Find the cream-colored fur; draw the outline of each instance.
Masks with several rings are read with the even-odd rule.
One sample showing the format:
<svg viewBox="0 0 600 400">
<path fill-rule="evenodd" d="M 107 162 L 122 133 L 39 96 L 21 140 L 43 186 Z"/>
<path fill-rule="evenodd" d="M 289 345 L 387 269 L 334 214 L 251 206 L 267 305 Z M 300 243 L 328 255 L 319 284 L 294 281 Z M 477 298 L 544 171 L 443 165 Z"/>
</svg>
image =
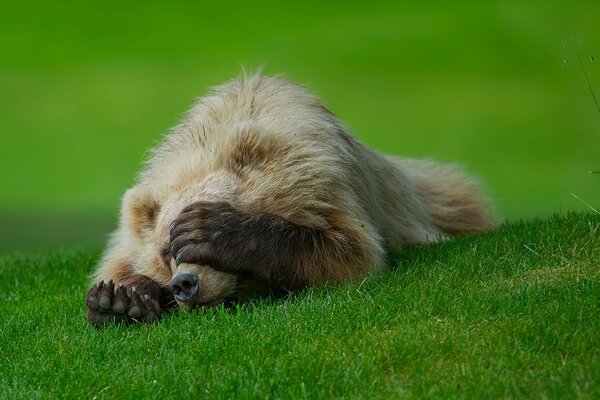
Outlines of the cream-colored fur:
<svg viewBox="0 0 600 400">
<path fill-rule="evenodd" d="M 146 275 L 167 288 L 174 272 L 160 256 L 161 250 L 169 245 L 169 225 L 184 207 L 196 201 L 226 201 L 247 214 L 273 213 L 297 224 L 331 231 L 339 246 L 335 252 L 306 259 L 296 268 L 313 285 L 362 278 L 370 271 L 382 266 L 385 254 L 409 245 L 423 244 L 451 234 L 481 232 L 493 226 L 487 204 L 481 199 L 476 185 L 455 167 L 424 161 L 385 157 L 361 144 L 335 116 L 322 106 L 318 99 L 302 87 L 280 78 L 254 75 L 230 81 L 199 100 L 153 152 L 135 186 L 126 193 L 122 203 L 120 224 L 93 278 L 94 282 L 120 278 L 130 272 Z M 197 267 L 205 293 L 221 293 L 210 297 L 210 302 L 216 301 L 235 288 L 234 279 L 223 271 L 217 276 L 211 268 L 203 270 Z M 335 236 L 338 231 L 349 232 L 347 236 Z"/>
</svg>

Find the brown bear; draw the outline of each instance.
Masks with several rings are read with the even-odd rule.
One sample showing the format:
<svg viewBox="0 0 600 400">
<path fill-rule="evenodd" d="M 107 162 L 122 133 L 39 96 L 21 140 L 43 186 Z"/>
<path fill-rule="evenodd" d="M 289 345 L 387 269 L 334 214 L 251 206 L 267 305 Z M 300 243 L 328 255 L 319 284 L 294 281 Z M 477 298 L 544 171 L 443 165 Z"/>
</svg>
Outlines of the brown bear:
<svg viewBox="0 0 600 400">
<path fill-rule="evenodd" d="M 279 77 L 268 77 L 257 74 L 230 81 L 199 100 L 182 120 L 153 151 L 135 186 L 127 191 L 123 198 L 119 225 L 92 279 L 94 284 L 87 294 L 88 320 L 95 325 L 124 321 L 148 321 L 159 319 L 164 311 L 176 303 L 188 310 L 200 305 L 207 307 L 270 288 L 293 291 L 309 286 L 363 279 L 369 272 L 383 267 L 385 255 L 411 245 L 424 244 L 456 234 L 482 232 L 492 226 L 491 214 L 475 183 L 456 167 L 425 160 L 412 160 L 381 155 L 359 142 L 342 122 L 304 88 Z"/>
</svg>

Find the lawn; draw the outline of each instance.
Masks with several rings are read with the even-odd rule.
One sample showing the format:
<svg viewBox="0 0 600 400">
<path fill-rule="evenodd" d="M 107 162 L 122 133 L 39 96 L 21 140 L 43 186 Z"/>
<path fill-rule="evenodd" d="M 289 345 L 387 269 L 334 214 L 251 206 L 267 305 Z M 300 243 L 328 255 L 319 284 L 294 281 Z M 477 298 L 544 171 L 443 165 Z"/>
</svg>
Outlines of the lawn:
<svg viewBox="0 0 600 400">
<path fill-rule="evenodd" d="M 86 324 L 83 300 L 87 287 L 87 277 L 99 255 L 99 250 L 62 251 L 33 255 L 13 255 L 0 260 L 0 340 L 3 346 L 0 361 L 0 398 L 187 398 L 348 398 L 497 397 L 596 398 L 600 395 L 600 217 L 593 213 L 571 213 L 542 220 L 506 224 L 481 237 L 464 237 L 426 247 L 408 249 L 394 258 L 388 271 L 371 276 L 360 283 L 314 289 L 281 300 L 259 300 L 236 308 L 170 314 L 160 322 L 149 326 L 111 327 L 99 332 Z"/>
<path fill-rule="evenodd" d="M 513 0 L 434 2 L 282 2 L 271 0 L 248 2 L 70 2 L 34 0 L 0 5 L 0 306 L 0 398 L 276 398 L 505 397 L 600 398 L 600 217 L 585 204 L 600 210 L 600 175 L 588 172 L 600 170 L 600 112 L 593 98 L 600 99 L 600 9 L 597 0 L 549 1 Z M 108 233 L 114 227 L 121 196 L 133 181 L 148 151 L 206 89 L 240 74 L 242 66 L 288 77 L 311 88 L 367 145 L 386 153 L 459 163 L 481 180 L 504 224 L 492 233 L 404 251 L 391 260 L 389 270 L 357 284 L 312 289 L 285 299 L 258 300 L 235 308 L 170 314 L 158 324 L 95 330 L 85 323 L 84 294 Z"/>
</svg>

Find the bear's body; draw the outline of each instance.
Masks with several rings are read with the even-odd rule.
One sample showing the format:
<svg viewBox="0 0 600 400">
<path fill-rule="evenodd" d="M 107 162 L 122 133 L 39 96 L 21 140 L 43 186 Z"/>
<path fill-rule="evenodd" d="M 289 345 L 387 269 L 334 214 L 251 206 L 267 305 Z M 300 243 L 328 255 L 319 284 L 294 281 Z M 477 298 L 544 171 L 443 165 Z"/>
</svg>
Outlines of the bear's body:
<svg viewBox="0 0 600 400">
<path fill-rule="evenodd" d="M 474 184 L 454 167 L 432 162 L 385 157 L 358 142 L 340 121 L 303 88 L 280 78 L 257 75 L 227 83 L 200 100 L 154 151 L 136 185 L 124 195 L 120 224 L 93 278 L 94 282 L 113 281 L 91 288 L 87 298 L 90 322 L 156 318 L 167 305 L 174 288 L 180 305 L 190 308 L 196 305 L 213 305 L 260 285 L 293 290 L 307 286 L 361 279 L 369 272 L 383 265 L 385 254 L 409 245 L 423 244 L 451 234 L 485 231 L 492 225 L 487 205 L 482 201 Z M 195 276 L 176 285 L 174 276 Z"/>
</svg>

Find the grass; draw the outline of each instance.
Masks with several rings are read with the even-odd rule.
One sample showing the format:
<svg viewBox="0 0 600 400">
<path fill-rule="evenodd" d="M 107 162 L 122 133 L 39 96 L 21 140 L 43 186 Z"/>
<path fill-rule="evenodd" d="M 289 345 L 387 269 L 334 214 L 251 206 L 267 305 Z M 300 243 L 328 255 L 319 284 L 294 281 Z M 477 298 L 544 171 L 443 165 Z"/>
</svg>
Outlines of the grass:
<svg viewBox="0 0 600 400">
<path fill-rule="evenodd" d="M 181 2 L 168 7 L 161 1 L 108 3 L 35 1 L 3 3 L 0 12 L 0 169 L 0 255 L 0 277 L 0 398 L 231 397 L 289 398 L 346 397 L 599 397 L 600 303 L 598 217 L 588 209 L 599 209 L 600 183 L 597 174 L 600 143 L 600 115 L 591 95 L 600 91 L 600 37 L 598 0 L 558 1 L 509 0 L 418 3 L 357 1 L 284 3 L 272 0 L 249 2 Z M 83 296 L 100 250 L 38 252 L 28 256 L 13 251 L 87 244 L 97 246 L 114 224 L 121 195 L 132 182 L 145 153 L 205 89 L 239 74 L 241 65 L 251 69 L 264 64 L 266 73 L 282 73 L 314 90 L 367 144 L 386 153 L 458 162 L 483 180 L 503 217 L 514 220 L 579 209 L 587 212 L 527 222 L 510 222 L 489 235 L 407 250 L 394 260 L 394 267 L 359 284 L 315 289 L 281 301 L 257 301 L 235 309 L 169 315 L 159 325 L 110 328 L 99 333 L 84 324 Z"/>
<path fill-rule="evenodd" d="M 408 249 L 395 258 L 390 269 L 355 284 L 309 290 L 283 300 L 261 300 L 229 310 L 171 314 L 159 323 L 146 326 L 112 327 L 100 332 L 86 325 L 83 300 L 87 287 L 87 276 L 99 257 L 99 251 L 58 251 L 29 256 L 15 254 L 0 260 L 0 344 L 0 398 L 190 398 L 362 398 L 483 397 L 596 398 L 600 397 L 600 217 L 593 213 L 571 213 L 542 220 L 508 223 L 481 237 L 465 237 L 427 247 Z"/>
</svg>

